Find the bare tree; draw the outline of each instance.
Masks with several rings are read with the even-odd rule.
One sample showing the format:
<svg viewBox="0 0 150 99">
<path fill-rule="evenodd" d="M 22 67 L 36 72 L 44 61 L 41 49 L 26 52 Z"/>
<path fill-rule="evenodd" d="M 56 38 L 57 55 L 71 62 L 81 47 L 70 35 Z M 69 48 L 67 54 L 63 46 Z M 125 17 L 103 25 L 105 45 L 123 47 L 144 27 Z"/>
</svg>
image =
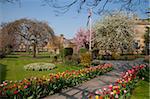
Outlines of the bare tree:
<svg viewBox="0 0 150 99">
<path fill-rule="evenodd" d="M 121 11 L 124 10 L 131 11 L 140 10 L 144 11 L 145 14 L 146 6 L 147 5 L 148 7 L 149 1 L 150 0 L 41 0 L 43 1 L 45 5 L 47 5 L 56 9 L 56 12 L 60 13 L 64 13 L 70 10 L 71 8 L 76 7 L 77 7 L 77 11 L 79 12 L 84 9 L 85 10 L 90 9 L 88 8 L 92 8 L 94 13 L 97 14 L 101 14 L 103 12 L 108 12 L 112 10 L 116 10 L 116 8 L 117 6 L 119 8 L 117 9 Z M 145 5 L 145 9 L 143 9 L 143 5 Z M 116 7 L 111 7 L 112 5 Z"/>
<path fill-rule="evenodd" d="M 24 43 L 32 45 L 33 49 L 33 57 L 36 57 L 37 47 L 38 46 L 45 46 L 49 40 L 52 40 L 54 36 L 54 33 L 51 27 L 49 27 L 47 23 L 38 21 L 37 20 L 23 19 L 19 19 L 21 20 L 17 20 L 13 22 L 8 23 L 7 25 L 2 28 L 3 32 L 1 33 L 7 35 L 5 34 L 11 35 L 12 40 L 15 40 L 11 42 L 14 42 L 14 44 L 19 45 L 22 40 Z"/>
<path fill-rule="evenodd" d="M 8 29 L 4 28 L 4 27 L 8 25 L 8 23 L 3 23 L 1 24 L 0 35 L 0 51 L 2 51 L 4 53 L 10 53 L 11 51 L 11 49 L 14 45 L 14 48 L 16 43 L 15 42 L 15 37 L 14 36 L 16 35 L 11 35 L 9 31 L 8 33 Z"/>
<path fill-rule="evenodd" d="M 99 14 L 103 13 L 101 12 L 106 12 L 110 11 L 109 7 L 111 6 L 109 5 L 117 6 L 115 7 L 114 8 L 118 7 L 119 10 L 126 10 L 130 11 L 141 10 L 139 11 L 143 10 L 145 13 L 146 11 L 145 12 L 146 8 L 146 4 L 148 7 L 149 1 L 150 0 L 40 0 L 42 1 L 42 5 L 47 5 L 55 9 L 55 12 L 59 14 L 61 13 L 65 13 L 74 7 L 77 7 L 77 11 L 79 12 L 84 9 L 84 10 L 87 9 L 92 8 L 94 13 Z M 6 2 L 13 3 L 18 2 L 20 5 L 22 0 L 3 0 L 0 2 Z M 145 9 L 141 9 L 143 8 L 143 5 L 145 5 Z M 112 7 L 111 9 L 114 10 Z"/>
</svg>

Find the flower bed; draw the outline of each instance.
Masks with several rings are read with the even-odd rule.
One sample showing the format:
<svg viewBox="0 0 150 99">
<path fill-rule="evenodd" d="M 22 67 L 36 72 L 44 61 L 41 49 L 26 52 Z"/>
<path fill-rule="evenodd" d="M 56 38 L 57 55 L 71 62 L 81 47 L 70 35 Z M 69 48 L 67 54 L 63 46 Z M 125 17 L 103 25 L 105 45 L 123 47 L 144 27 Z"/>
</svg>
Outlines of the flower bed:
<svg viewBox="0 0 150 99">
<path fill-rule="evenodd" d="M 33 70 L 37 71 L 41 71 L 46 70 L 44 71 L 49 70 L 56 68 L 57 67 L 53 64 L 49 63 L 44 63 L 40 62 L 42 63 L 32 63 L 24 66 L 25 70 L 30 70 L 35 71 Z"/>
<path fill-rule="evenodd" d="M 105 65 L 101 65 L 93 67 L 83 69 L 75 71 L 76 70 L 63 72 L 61 73 L 53 74 L 51 73 L 48 78 L 44 77 L 42 78 L 38 78 L 34 77 L 29 79 L 25 79 L 20 81 L 15 82 L 9 81 L 4 81 L 0 86 L 0 97 L 14 98 L 17 99 L 27 98 L 31 98 L 35 99 L 47 96 L 48 95 L 52 94 L 56 92 L 59 92 L 61 89 L 74 86 L 87 80 L 89 80 L 95 77 L 111 70 L 112 70 L 112 64 L 103 64 Z"/>
<path fill-rule="evenodd" d="M 99 99 L 126 99 L 126 98 L 128 99 L 130 96 L 132 90 L 135 86 L 135 85 L 141 78 L 144 79 L 141 77 L 139 77 L 139 73 L 140 73 L 146 70 L 146 66 L 144 65 L 139 65 L 141 66 L 136 66 L 131 69 L 130 69 L 122 74 L 120 79 L 119 79 L 111 85 L 108 86 L 102 89 L 103 88 L 99 89 L 98 89 L 94 92 L 84 92 L 83 94 L 83 98 L 88 99 L 94 99 L 92 98 Z"/>
</svg>

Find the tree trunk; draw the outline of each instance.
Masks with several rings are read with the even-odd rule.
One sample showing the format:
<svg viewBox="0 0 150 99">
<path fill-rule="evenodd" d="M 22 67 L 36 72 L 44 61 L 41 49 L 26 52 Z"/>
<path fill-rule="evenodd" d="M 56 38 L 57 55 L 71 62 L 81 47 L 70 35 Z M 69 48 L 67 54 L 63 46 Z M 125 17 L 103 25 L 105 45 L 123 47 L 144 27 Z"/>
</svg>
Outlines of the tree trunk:
<svg viewBox="0 0 150 99">
<path fill-rule="evenodd" d="M 36 44 L 34 42 L 33 47 L 33 58 L 37 57 L 36 56 Z"/>
</svg>

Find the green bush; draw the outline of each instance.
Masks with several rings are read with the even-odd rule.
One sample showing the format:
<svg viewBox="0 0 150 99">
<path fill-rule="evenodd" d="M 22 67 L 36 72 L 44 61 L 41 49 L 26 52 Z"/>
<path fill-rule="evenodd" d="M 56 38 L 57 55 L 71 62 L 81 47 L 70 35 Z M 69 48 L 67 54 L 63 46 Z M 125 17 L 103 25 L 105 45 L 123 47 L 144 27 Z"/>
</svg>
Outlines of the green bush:
<svg viewBox="0 0 150 99">
<path fill-rule="evenodd" d="M 102 55 L 98 55 L 97 59 L 100 60 L 104 59 L 103 58 Z"/>
<path fill-rule="evenodd" d="M 79 53 L 86 53 L 88 50 L 85 48 L 81 48 L 79 51 Z"/>
<path fill-rule="evenodd" d="M 65 48 L 64 51 L 64 56 L 72 56 L 73 52 L 73 49 L 71 48 Z"/>
<path fill-rule="evenodd" d="M 92 52 L 92 59 L 97 59 L 99 55 L 99 50 L 98 49 L 94 49 Z"/>
<path fill-rule="evenodd" d="M 4 58 L 6 54 L 4 53 L 6 52 L 0 51 L 0 58 Z"/>
<path fill-rule="evenodd" d="M 78 54 L 73 54 L 72 59 L 72 61 L 76 63 L 77 64 L 81 63 L 80 62 L 80 58 Z"/>
<path fill-rule="evenodd" d="M 92 63 L 92 65 L 96 66 L 101 64 L 100 60 L 93 60 Z"/>
</svg>

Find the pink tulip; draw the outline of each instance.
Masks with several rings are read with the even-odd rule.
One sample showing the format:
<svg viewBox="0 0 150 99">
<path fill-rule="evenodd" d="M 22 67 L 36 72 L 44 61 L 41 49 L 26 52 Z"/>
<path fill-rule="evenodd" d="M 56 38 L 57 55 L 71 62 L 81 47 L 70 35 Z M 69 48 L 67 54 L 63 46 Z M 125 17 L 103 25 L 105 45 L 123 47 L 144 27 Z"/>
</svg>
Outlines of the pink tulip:
<svg viewBox="0 0 150 99">
<path fill-rule="evenodd" d="M 127 92 L 125 89 L 124 91 L 125 95 Z"/>
<path fill-rule="evenodd" d="M 113 86 L 111 84 L 110 86 L 109 84 L 109 88 L 111 91 Z"/>
<path fill-rule="evenodd" d="M 28 88 L 27 84 L 26 86 L 25 84 L 24 89 Z"/>
<path fill-rule="evenodd" d="M 104 91 L 106 91 L 106 88 L 103 88 Z"/>
<path fill-rule="evenodd" d="M 119 97 L 117 93 L 115 96 L 115 99 L 118 99 Z"/>
<path fill-rule="evenodd" d="M 2 84 L 5 86 L 8 84 L 5 82 Z"/>
</svg>

